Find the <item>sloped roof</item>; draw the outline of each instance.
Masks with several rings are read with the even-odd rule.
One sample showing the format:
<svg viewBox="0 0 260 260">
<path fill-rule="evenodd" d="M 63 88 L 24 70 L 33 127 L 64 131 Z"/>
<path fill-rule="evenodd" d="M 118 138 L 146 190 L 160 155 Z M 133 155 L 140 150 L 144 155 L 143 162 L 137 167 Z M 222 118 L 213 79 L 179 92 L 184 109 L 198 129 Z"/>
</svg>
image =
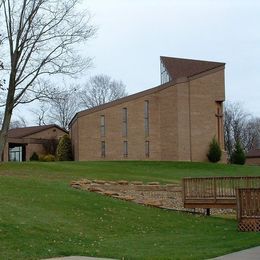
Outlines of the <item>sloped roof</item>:
<svg viewBox="0 0 260 260">
<path fill-rule="evenodd" d="M 37 126 L 27 127 L 19 128 L 9 129 L 8 134 L 8 138 L 21 138 L 40 132 L 46 130 L 50 128 L 55 127 L 65 132 L 67 132 L 66 130 L 54 124 L 49 125 Z"/>
<path fill-rule="evenodd" d="M 146 90 L 130 95 L 111 101 L 110 102 L 99 105 L 92 108 L 86 109 L 76 113 L 74 117 L 72 119 L 69 124 L 69 127 L 72 127 L 71 126 L 75 120 L 76 119 L 79 117 L 96 112 L 113 106 L 116 105 L 122 104 L 122 103 L 130 101 L 147 95 L 152 94 L 167 88 L 174 85 L 178 83 L 176 80 L 172 80 L 174 81 L 168 82 L 163 84 Z"/>
<path fill-rule="evenodd" d="M 189 77 L 208 71 L 225 65 L 225 63 L 198 60 L 188 59 L 169 57 L 161 56 L 161 61 L 164 65 L 173 80 L 174 79 L 184 77 Z"/>
<path fill-rule="evenodd" d="M 109 107 L 133 100 L 141 97 L 146 95 L 155 93 L 164 89 L 175 85 L 179 83 L 185 79 L 187 82 L 188 78 L 211 70 L 216 68 L 225 66 L 225 63 L 197 60 L 178 58 L 169 57 L 161 56 L 160 58 L 166 68 L 172 79 L 171 81 L 149 89 L 127 96 L 95 107 L 81 111 L 75 114 L 69 124 L 69 128 L 77 118 L 85 115 L 105 109 Z"/>
<path fill-rule="evenodd" d="M 260 149 L 253 149 L 249 151 L 246 156 L 248 158 L 260 158 Z"/>
</svg>

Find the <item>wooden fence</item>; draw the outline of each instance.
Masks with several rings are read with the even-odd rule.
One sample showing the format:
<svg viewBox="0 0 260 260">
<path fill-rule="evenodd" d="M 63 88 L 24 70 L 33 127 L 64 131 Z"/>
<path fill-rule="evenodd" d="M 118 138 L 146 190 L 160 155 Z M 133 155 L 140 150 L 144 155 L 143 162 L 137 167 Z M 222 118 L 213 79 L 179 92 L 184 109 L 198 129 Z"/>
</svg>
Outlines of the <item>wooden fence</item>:
<svg viewBox="0 0 260 260">
<path fill-rule="evenodd" d="M 239 230 L 244 231 L 260 231 L 260 188 L 240 188 L 242 189 L 237 189 L 237 212 L 238 226 Z"/>
<path fill-rule="evenodd" d="M 236 188 L 260 188 L 260 176 L 254 177 L 220 177 L 186 178 L 183 179 L 183 200 L 185 208 L 236 208 L 237 201 L 236 200 Z"/>
</svg>

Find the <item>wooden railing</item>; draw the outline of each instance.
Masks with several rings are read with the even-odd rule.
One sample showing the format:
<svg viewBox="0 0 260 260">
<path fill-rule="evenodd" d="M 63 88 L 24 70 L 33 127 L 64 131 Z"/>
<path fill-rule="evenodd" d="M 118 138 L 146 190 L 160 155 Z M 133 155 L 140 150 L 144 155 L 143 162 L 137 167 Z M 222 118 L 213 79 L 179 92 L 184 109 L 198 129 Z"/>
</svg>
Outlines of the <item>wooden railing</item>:
<svg viewBox="0 0 260 260">
<path fill-rule="evenodd" d="M 254 177 L 220 177 L 186 178 L 183 179 L 183 200 L 185 208 L 236 208 L 236 188 L 260 188 L 260 176 Z"/>
<path fill-rule="evenodd" d="M 241 231 L 260 231 L 260 188 L 240 188 L 242 189 L 237 189 L 237 212 L 238 226 Z"/>
</svg>

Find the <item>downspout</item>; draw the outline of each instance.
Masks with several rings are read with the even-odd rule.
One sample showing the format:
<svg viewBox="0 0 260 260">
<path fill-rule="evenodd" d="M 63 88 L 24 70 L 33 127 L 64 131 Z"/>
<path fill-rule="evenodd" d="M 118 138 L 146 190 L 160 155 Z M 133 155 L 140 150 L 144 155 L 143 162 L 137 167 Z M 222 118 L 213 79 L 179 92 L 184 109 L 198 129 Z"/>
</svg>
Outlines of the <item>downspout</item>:
<svg viewBox="0 0 260 260">
<path fill-rule="evenodd" d="M 190 143 L 189 141 L 190 145 L 190 159 L 191 163 L 193 161 L 192 154 L 192 143 L 191 128 L 191 95 L 190 84 L 190 80 L 188 77 L 188 98 L 189 114 L 189 139 Z"/>
<path fill-rule="evenodd" d="M 79 161 L 79 129 L 78 124 L 79 118 L 77 118 L 77 149 L 75 155 L 77 152 L 77 161 Z"/>
</svg>

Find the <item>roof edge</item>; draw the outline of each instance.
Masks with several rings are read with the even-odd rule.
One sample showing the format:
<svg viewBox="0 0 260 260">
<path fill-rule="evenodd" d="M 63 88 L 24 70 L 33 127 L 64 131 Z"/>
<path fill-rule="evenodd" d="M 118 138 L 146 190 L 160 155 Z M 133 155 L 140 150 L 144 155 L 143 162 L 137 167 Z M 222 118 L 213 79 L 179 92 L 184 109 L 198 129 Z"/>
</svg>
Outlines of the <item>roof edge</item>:
<svg viewBox="0 0 260 260">
<path fill-rule="evenodd" d="M 155 93 L 162 90 L 180 83 L 187 82 L 188 80 L 188 78 L 178 78 L 180 79 L 173 80 L 164 84 L 151 88 L 129 95 L 125 97 L 120 98 L 98 106 L 96 106 L 92 108 L 83 110 L 75 114 L 75 115 L 72 119 L 69 124 L 69 128 L 71 128 L 71 126 L 77 118 L 92 113 L 97 112 L 104 109 L 111 107 L 114 105 L 118 105 L 123 103 L 126 102 L 133 100 L 133 99 L 145 96 L 149 94 Z"/>
<path fill-rule="evenodd" d="M 47 128 L 41 129 L 35 129 L 29 133 L 24 135 L 19 136 L 19 138 L 23 138 L 29 136 L 27 135 L 31 135 L 39 132 L 44 131 L 53 127 L 55 127 L 67 133 L 68 134 L 69 132 L 65 129 L 55 124 L 52 124 L 48 125 L 43 125 Z M 12 128 L 17 130 L 19 129 L 22 129 L 34 127 L 36 128 L 39 127 L 39 128 L 42 126 L 28 126 L 30 127 L 26 127 Z M 13 129 L 8 129 L 11 130 Z"/>
</svg>

